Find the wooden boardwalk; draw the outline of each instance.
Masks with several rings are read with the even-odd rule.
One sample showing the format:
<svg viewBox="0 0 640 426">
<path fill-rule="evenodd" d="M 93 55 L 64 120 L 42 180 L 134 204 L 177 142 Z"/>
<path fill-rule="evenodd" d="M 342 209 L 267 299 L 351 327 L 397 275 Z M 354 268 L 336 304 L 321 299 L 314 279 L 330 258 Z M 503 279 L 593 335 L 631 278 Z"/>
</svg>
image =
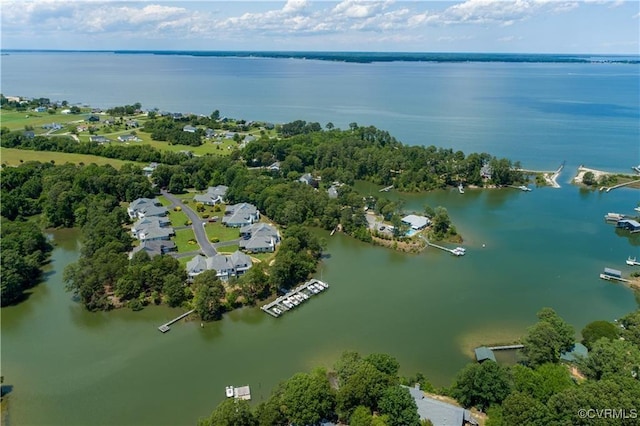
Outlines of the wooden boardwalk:
<svg viewBox="0 0 640 426">
<path fill-rule="evenodd" d="M 158 330 L 162 332 L 163 333 L 165 333 L 170 330 L 170 325 L 189 315 L 194 312 L 195 312 L 195 308 L 183 314 L 164 324 L 158 327 Z"/>
</svg>

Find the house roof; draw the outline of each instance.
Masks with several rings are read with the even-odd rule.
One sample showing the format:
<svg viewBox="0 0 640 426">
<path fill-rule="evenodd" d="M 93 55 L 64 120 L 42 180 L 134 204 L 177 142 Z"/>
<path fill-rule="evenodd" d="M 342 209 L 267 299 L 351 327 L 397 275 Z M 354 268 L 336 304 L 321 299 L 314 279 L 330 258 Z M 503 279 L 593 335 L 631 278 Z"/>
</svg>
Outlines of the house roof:
<svg viewBox="0 0 640 426">
<path fill-rule="evenodd" d="M 172 241 L 162 241 L 154 240 L 152 241 L 143 241 L 140 245 L 136 247 L 132 250 L 131 254 L 135 254 L 136 252 L 143 251 L 147 252 L 149 255 L 151 257 L 162 254 L 168 251 L 176 250 L 176 244 Z"/>
<path fill-rule="evenodd" d="M 187 273 L 190 275 L 198 274 L 206 270 L 207 270 L 207 266 L 206 257 L 202 255 L 197 255 L 193 258 L 187 262 L 186 267 Z"/>
<path fill-rule="evenodd" d="M 467 422 L 476 425 L 478 424 L 468 410 L 427 396 L 418 388 L 412 387 L 408 387 L 409 392 L 416 402 L 420 419 L 430 419 L 434 426 L 462 426 Z"/>
<path fill-rule="evenodd" d="M 481 362 L 487 360 L 491 360 L 495 362 L 496 360 L 495 356 L 492 350 L 488 348 L 483 346 L 484 347 L 479 347 L 475 349 L 475 354 L 477 362 Z"/>
<path fill-rule="evenodd" d="M 570 351 L 562 353 L 560 357 L 562 360 L 570 362 L 576 361 L 580 357 L 586 357 L 588 354 L 588 350 L 583 344 L 579 343 L 575 343 L 573 347 Z"/>
<path fill-rule="evenodd" d="M 412 214 L 406 216 L 402 218 L 402 222 L 407 224 L 413 229 L 421 229 L 428 225 L 430 221 L 427 217 Z"/>
<path fill-rule="evenodd" d="M 257 208 L 251 204 L 247 203 L 241 203 L 226 207 L 225 215 L 222 219 L 222 223 L 240 224 L 243 223 L 247 224 L 251 222 L 257 215 Z"/>
</svg>

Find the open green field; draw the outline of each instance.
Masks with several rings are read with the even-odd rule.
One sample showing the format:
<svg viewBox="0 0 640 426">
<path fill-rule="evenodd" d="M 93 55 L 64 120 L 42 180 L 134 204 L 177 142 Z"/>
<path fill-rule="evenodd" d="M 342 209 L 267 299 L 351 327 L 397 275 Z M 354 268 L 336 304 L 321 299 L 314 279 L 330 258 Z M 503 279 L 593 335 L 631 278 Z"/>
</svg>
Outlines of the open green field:
<svg viewBox="0 0 640 426">
<path fill-rule="evenodd" d="M 184 226 L 189 219 L 188 218 L 188 217 L 184 212 L 180 211 L 176 211 L 170 208 L 168 216 L 173 226 L 177 227 L 180 226 Z"/>
<path fill-rule="evenodd" d="M 227 245 L 220 247 L 217 248 L 218 253 L 223 254 L 231 254 L 238 250 L 239 246 L 236 244 L 232 244 L 227 246 Z"/>
<path fill-rule="evenodd" d="M 38 113 L 31 111 L 22 111 L 24 112 L 0 110 L 0 125 L 8 128 L 13 131 L 18 130 L 24 130 L 26 126 L 32 126 L 35 133 L 39 134 L 47 132 L 40 127 L 45 124 L 58 123 L 64 126 L 72 124 L 79 124 L 84 122 L 88 114 L 84 113 L 75 115 L 73 114 L 66 114 L 56 113 L 52 114 L 46 113 Z"/>
<path fill-rule="evenodd" d="M 176 245 L 177 249 L 179 253 L 192 251 L 200 249 L 196 241 L 194 231 L 190 228 L 185 229 L 177 230 L 175 233 L 174 241 Z M 189 240 L 193 240 L 196 244 L 189 244 Z"/>
<path fill-rule="evenodd" d="M 53 161 L 56 165 L 61 165 L 67 163 L 82 164 L 89 164 L 94 163 L 98 165 L 102 165 L 109 164 L 118 169 L 123 165 L 131 162 L 103 157 L 83 154 L 63 153 L 58 152 L 38 151 L 24 150 L 12 148 L 0 148 L 0 163 L 12 166 L 16 166 L 23 162 L 34 161 L 45 162 L 49 162 Z M 145 165 L 141 163 L 135 163 L 143 166 Z"/>
</svg>

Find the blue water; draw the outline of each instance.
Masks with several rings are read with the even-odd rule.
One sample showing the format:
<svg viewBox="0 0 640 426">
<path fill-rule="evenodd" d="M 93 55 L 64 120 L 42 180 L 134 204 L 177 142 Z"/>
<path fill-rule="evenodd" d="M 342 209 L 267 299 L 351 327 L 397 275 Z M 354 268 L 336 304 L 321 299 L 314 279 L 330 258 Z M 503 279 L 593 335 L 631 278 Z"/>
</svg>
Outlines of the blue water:
<svg viewBox="0 0 640 426">
<path fill-rule="evenodd" d="M 585 164 L 592 167 L 623 171 L 640 162 L 640 65 L 616 63 L 388 62 L 365 64 L 296 59 L 209 57 L 147 54 L 12 52 L 1 57 L 1 90 L 4 95 L 41 96 L 104 107 L 140 102 L 146 108 L 208 114 L 217 108 L 225 116 L 278 123 L 300 119 L 347 128 L 350 122 L 386 129 L 402 142 L 415 145 L 435 145 L 469 152 L 485 152 L 521 161 L 525 167 L 554 169 L 564 160 L 573 165 Z"/>
</svg>

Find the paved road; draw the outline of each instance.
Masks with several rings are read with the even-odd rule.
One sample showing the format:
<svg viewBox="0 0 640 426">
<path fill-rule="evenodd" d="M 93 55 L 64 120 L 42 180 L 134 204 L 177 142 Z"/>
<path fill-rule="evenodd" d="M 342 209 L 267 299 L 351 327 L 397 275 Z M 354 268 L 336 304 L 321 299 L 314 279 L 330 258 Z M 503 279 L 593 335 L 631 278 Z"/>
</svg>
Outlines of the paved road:
<svg viewBox="0 0 640 426">
<path fill-rule="evenodd" d="M 216 250 L 210 242 L 205 232 L 204 227 L 205 221 L 200 218 L 191 208 L 184 204 L 181 200 L 164 190 L 161 190 L 161 194 L 164 196 L 175 205 L 180 206 L 182 210 L 188 217 L 191 220 L 196 239 L 202 251 L 206 256 L 211 257 L 217 254 Z"/>
</svg>

